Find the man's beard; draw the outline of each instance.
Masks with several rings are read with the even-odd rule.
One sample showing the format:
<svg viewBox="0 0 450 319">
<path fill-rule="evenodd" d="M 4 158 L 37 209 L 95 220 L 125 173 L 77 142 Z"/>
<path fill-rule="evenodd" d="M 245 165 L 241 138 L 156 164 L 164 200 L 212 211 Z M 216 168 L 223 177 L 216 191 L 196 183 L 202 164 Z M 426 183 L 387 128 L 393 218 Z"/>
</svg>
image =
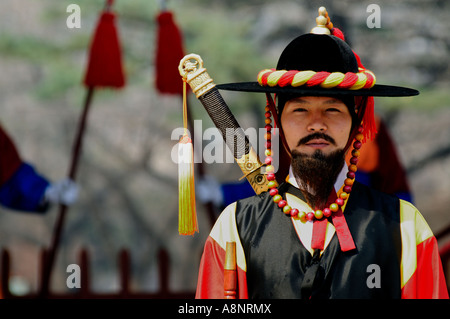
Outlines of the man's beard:
<svg viewBox="0 0 450 319">
<path fill-rule="evenodd" d="M 321 150 L 316 150 L 311 156 L 297 151 L 292 151 L 292 169 L 300 188 L 305 196 L 308 203 L 313 209 L 323 209 L 327 203 L 329 195 L 333 189 L 336 180 L 345 162 L 345 154 L 344 150 L 340 149 L 328 155 L 324 155 Z"/>
</svg>

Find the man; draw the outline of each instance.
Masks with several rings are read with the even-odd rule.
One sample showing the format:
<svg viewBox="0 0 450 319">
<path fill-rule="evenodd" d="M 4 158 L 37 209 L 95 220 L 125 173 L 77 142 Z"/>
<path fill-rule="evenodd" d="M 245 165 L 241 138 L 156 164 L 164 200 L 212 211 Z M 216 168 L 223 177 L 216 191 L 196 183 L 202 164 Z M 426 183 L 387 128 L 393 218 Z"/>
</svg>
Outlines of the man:
<svg viewBox="0 0 450 319">
<path fill-rule="evenodd" d="M 40 174 L 29 164 L 22 160 L 12 140 L 0 125 L 0 204 L 9 209 L 20 211 L 38 213 L 42 213 L 46 212 L 51 204 L 60 204 L 70 205 L 75 202 L 78 196 L 78 186 L 73 181 L 66 179 L 52 183 Z"/>
<path fill-rule="evenodd" d="M 279 128 L 285 151 L 290 163 L 288 167 L 280 167 L 276 175 L 272 164 L 272 153 L 268 142 L 266 153 L 266 168 L 269 191 L 231 204 L 221 213 L 206 242 L 200 266 L 196 298 L 223 298 L 225 246 L 227 242 L 236 242 L 237 298 L 449 298 L 438 252 L 436 239 L 422 216 L 411 203 L 368 187 L 354 179 L 362 143 L 372 138 L 376 130 L 373 111 L 373 96 L 398 96 L 419 94 L 415 90 L 391 86 L 376 85 L 373 74 L 364 69 L 357 56 L 344 41 L 341 32 L 332 26 L 324 9 L 319 9 L 321 16 L 317 19 L 320 29 L 294 39 L 281 54 L 276 70 L 263 70 L 258 76 L 258 83 L 249 82 L 218 85 L 222 89 L 267 93 L 266 118 L 273 116 Z M 277 111 L 270 94 L 277 94 Z M 349 166 L 345 166 L 345 155 L 351 153 Z M 319 34 L 326 27 L 332 34 Z"/>
</svg>

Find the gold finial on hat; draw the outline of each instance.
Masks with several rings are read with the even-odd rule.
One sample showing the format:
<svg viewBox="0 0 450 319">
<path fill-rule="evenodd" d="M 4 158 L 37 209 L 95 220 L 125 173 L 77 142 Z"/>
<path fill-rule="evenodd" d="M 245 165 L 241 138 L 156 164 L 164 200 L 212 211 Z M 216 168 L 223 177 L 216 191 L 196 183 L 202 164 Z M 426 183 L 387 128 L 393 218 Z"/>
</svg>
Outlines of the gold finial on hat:
<svg viewBox="0 0 450 319">
<path fill-rule="evenodd" d="M 331 34 L 330 30 L 333 28 L 333 24 L 332 24 L 328 15 L 328 13 L 325 7 L 321 6 L 318 10 L 319 15 L 316 19 L 317 26 L 312 29 L 310 33 L 317 34 L 325 34 L 329 35 Z"/>
</svg>

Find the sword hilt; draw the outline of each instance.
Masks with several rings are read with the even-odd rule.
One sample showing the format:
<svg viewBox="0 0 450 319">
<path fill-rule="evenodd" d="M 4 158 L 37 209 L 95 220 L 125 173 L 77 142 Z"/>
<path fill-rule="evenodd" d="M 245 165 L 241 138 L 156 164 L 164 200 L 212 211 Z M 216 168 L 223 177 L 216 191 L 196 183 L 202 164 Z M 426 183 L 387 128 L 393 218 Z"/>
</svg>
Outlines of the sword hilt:
<svg viewBox="0 0 450 319">
<path fill-rule="evenodd" d="M 200 56 L 193 54 L 188 54 L 180 61 L 179 68 L 179 72 L 185 82 L 189 84 L 193 92 L 202 104 L 215 125 L 219 130 L 228 147 L 232 153 L 237 163 L 254 190 L 257 194 L 268 190 L 266 175 L 261 170 L 263 166 L 257 154 L 252 147 L 247 137 L 218 90 L 213 81 L 203 66 L 203 61 Z"/>
</svg>

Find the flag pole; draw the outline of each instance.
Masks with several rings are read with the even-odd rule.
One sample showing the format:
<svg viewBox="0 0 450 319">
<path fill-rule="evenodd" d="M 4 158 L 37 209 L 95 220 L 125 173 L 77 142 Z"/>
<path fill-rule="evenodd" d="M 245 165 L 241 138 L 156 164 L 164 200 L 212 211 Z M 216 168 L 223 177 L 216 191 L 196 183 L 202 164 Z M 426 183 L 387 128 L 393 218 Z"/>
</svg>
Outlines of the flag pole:
<svg viewBox="0 0 450 319">
<path fill-rule="evenodd" d="M 59 211 L 50 248 L 45 253 L 43 274 L 40 293 L 42 298 L 48 296 L 51 274 L 55 258 L 61 239 L 62 231 L 68 207 L 63 204 L 59 204 Z M 73 144 L 71 160 L 68 176 L 70 179 L 75 180 L 81 151 L 83 138 L 87 122 L 88 114 L 94 92 L 94 88 L 92 86 L 88 88 L 83 109 L 78 122 L 78 127 L 76 137 Z"/>
<path fill-rule="evenodd" d="M 75 180 L 85 131 L 89 112 L 94 93 L 96 87 L 108 87 L 119 88 L 123 87 L 125 83 L 125 79 L 122 68 L 121 58 L 120 45 L 115 25 L 115 16 L 111 9 L 114 0 L 106 0 L 105 6 L 96 28 L 89 53 L 88 65 L 84 80 L 84 84 L 87 89 L 83 109 L 78 122 L 78 126 L 76 136 L 74 140 L 70 165 L 68 175 L 70 179 Z M 48 297 L 51 278 L 51 274 L 59 244 L 60 244 L 62 231 L 68 207 L 61 204 L 59 207 L 59 212 L 55 226 L 50 248 L 44 251 L 44 257 L 40 297 Z"/>
</svg>

